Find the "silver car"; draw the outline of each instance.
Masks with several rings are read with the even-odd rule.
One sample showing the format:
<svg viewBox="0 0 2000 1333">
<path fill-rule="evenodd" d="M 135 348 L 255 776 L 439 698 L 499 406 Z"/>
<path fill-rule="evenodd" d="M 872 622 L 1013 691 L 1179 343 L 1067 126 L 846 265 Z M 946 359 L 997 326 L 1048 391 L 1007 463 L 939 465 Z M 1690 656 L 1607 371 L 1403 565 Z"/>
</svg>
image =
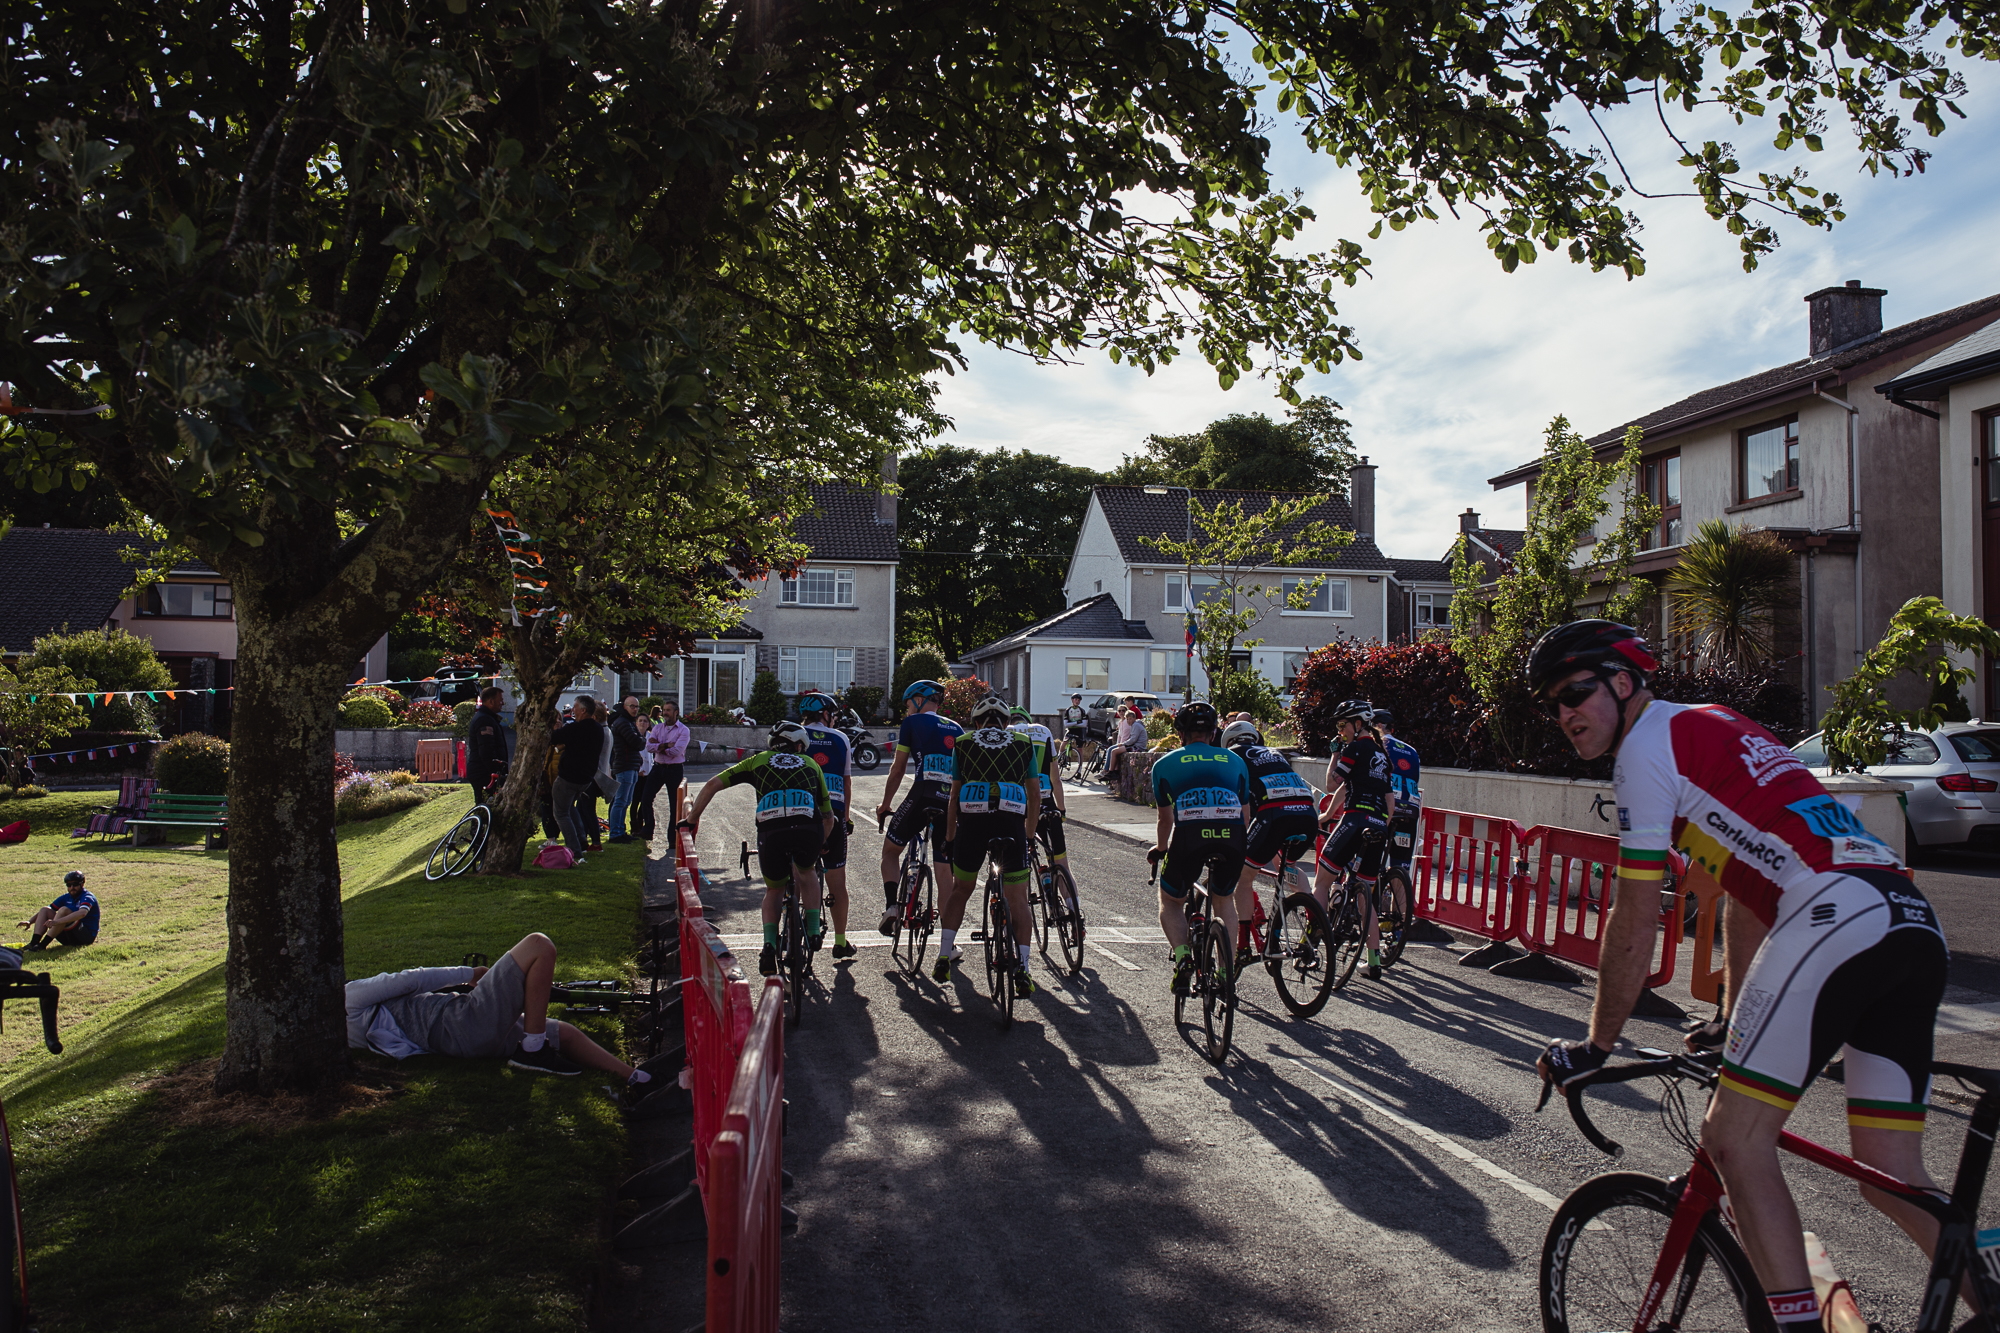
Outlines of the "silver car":
<svg viewBox="0 0 2000 1333">
<path fill-rule="evenodd" d="M 1868 774 L 1913 784 L 1905 799 L 1906 837 L 1911 847 L 1938 848 L 2000 849 L 2000 725 L 1974 722 L 1948 723 L 1932 731 L 1906 730 L 1893 740 L 1887 762 L 1866 769 Z M 1830 772 L 1820 733 L 1815 734 L 1791 747 L 1816 775 L 1825 776 Z"/>
</svg>

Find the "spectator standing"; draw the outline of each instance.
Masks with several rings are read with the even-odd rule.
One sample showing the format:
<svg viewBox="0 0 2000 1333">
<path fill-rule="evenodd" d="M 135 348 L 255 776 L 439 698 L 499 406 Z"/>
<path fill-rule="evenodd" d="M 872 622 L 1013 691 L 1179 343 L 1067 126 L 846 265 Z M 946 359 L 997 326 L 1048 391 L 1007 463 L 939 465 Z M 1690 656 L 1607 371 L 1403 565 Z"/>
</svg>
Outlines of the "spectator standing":
<svg viewBox="0 0 2000 1333">
<path fill-rule="evenodd" d="M 595 700 L 585 695 L 575 702 L 575 718 L 556 729 L 553 739 L 555 744 L 563 747 L 552 786 L 553 812 L 570 852 L 580 863 L 595 831 L 594 803 L 590 810 L 590 829 L 587 834 L 582 822 L 582 797 L 593 792 L 605 738 L 605 729 L 597 719 Z"/>
<path fill-rule="evenodd" d="M 683 786 L 685 751 L 691 736 L 689 729 L 680 721 L 677 702 L 667 701 L 655 710 L 655 720 L 646 737 L 646 749 L 653 766 L 640 785 L 639 808 L 643 835 L 650 840 L 655 830 L 655 800 L 662 789 L 669 792 L 671 804 L 669 833 L 680 823 Z"/>
<path fill-rule="evenodd" d="M 490 687 L 480 693 L 478 705 L 468 720 L 466 780 L 472 791 L 474 805 L 487 800 L 489 786 L 493 778 L 505 770 L 509 758 L 506 731 L 501 714 L 505 691 L 497 687 Z"/>
<path fill-rule="evenodd" d="M 641 759 L 644 743 L 639 698 L 628 694 L 610 727 L 611 750 L 609 763 L 614 789 L 609 819 L 611 826 L 610 843 L 626 843 L 632 841 L 628 823 L 641 774 Z"/>
</svg>

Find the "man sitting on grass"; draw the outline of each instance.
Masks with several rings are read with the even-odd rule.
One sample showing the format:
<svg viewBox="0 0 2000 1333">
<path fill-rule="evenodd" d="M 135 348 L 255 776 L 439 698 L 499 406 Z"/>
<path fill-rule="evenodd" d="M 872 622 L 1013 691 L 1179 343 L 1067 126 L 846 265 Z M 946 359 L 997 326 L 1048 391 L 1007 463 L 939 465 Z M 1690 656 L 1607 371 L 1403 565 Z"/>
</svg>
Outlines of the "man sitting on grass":
<svg viewBox="0 0 2000 1333">
<path fill-rule="evenodd" d="M 38 910 L 32 918 L 17 923 L 32 930 L 31 938 L 26 947 L 31 951 L 44 950 L 51 941 L 74 947 L 90 944 L 97 938 L 100 924 L 100 907 L 94 896 L 85 889 L 85 875 L 73 869 L 64 876 L 65 891 L 47 906 Z"/>
<path fill-rule="evenodd" d="M 466 1058 L 505 1058 L 513 1068 L 573 1077 L 586 1067 L 621 1076 L 628 1104 L 654 1090 L 655 1080 L 621 1061 L 571 1025 L 546 1019 L 557 949 L 548 937 L 537 932 L 526 937 L 490 968 L 459 966 L 409 969 L 349 982 L 344 989 L 349 1047 L 371 1049 L 399 1060 L 412 1055 L 433 1054 Z M 440 988 L 470 984 L 470 991 L 448 993 Z"/>
</svg>

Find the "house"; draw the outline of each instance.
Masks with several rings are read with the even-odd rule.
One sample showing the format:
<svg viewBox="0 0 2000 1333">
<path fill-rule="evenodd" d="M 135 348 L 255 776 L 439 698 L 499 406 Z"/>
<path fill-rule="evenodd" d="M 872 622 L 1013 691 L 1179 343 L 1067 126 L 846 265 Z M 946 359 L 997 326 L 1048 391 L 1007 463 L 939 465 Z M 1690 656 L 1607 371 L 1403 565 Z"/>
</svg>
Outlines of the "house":
<svg viewBox="0 0 2000 1333">
<path fill-rule="evenodd" d="M 629 693 L 677 699 L 684 710 L 747 700 L 757 671 L 773 671 L 788 697 L 812 690 L 838 691 L 854 685 L 890 687 L 895 666 L 895 615 L 898 567 L 896 458 L 889 454 L 883 463 L 881 488 L 865 488 L 837 482 L 812 487 L 813 507 L 794 522 L 793 533 L 811 552 L 792 577 L 773 576 L 752 583 L 747 612 L 738 626 L 697 644 L 692 654 L 662 664 L 654 675 L 600 673 L 574 692 Z"/>
<path fill-rule="evenodd" d="M 174 566 L 160 581 L 132 594 L 141 563 L 122 554 L 129 549 L 150 557 L 158 544 L 135 534 L 95 530 L 15 527 L 0 539 L 0 586 L 9 590 L 0 603 L 0 657 L 13 662 L 31 650 L 34 639 L 67 630 L 120 629 L 150 641 L 179 689 L 202 692 L 174 701 L 160 719 L 164 731 L 198 730 L 227 736 L 238 634 L 230 585 L 215 569 L 197 560 Z M 387 675 L 387 639 L 385 635 L 354 668 L 354 675 L 379 680 Z"/>
<path fill-rule="evenodd" d="M 1072 609 L 1106 596 L 1116 615 L 1096 610 L 1070 626 L 1102 631 L 1096 639 L 1070 638 L 1062 649 L 1063 660 L 1079 659 L 1084 689 L 1142 690 L 1165 696 L 1182 694 L 1190 683 L 1184 616 L 1214 594 L 1214 575 L 1165 557 L 1148 539 L 1183 539 L 1192 525 L 1192 509 L 1239 501 L 1252 513 L 1278 501 L 1300 498 L 1286 493 L 1103 485 L 1094 488 L 1073 552 L 1064 591 Z M 1281 690 L 1287 687 L 1308 653 L 1338 636 L 1381 639 L 1389 633 L 1392 566 L 1374 542 L 1375 467 L 1364 458 L 1350 470 L 1350 499 L 1327 498 L 1307 517 L 1356 534 L 1352 543 L 1326 561 L 1256 570 L 1274 587 L 1319 576 L 1310 607 L 1270 611 L 1245 635 L 1265 642 L 1236 652 L 1234 665 L 1257 670 Z M 1192 663 L 1194 693 L 1210 687 L 1198 660 Z M 1044 680 L 1038 664 L 1032 687 L 1039 701 Z"/>
<path fill-rule="evenodd" d="M 1940 485 L 1941 423 L 1877 392 L 2000 319 L 2000 294 L 1884 329 L 1882 291 L 1852 281 L 1806 295 L 1809 356 L 1698 392 L 1634 420 L 1645 434 L 1636 487 L 1661 507 L 1662 517 L 1631 571 L 1657 583 L 1679 563 L 1683 543 L 1704 520 L 1720 519 L 1774 533 L 1797 558 L 1797 628 L 1781 623 L 1780 653 L 1795 661 L 1812 722 L 1831 703 L 1826 688 L 1851 673 L 1860 654 L 1876 641 L 1892 613 L 1912 596 L 1941 593 L 1947 562 L 1965 558 L 1963 549 L 1947 554 L 1942 535 L 1947 505 L 1962 507 L 1964 478 Z M 1525 484 L 1530 505 L 1540 463 L 1532 462 L 1489 479 L 1496 490 Z M 1589 439 L 1600 458 L 1616 456 L 1628 426 L 1621 425 Z M 1674 632 L 1668 606 L 1661 600 L 1657 621 L 1668 638 Z M 1588 537 L 1578 559 L 1589 559 Z"/>
<path fill-rule="evenodd" d="M 2000 625 L 2000 320 L 1958 340 L 1890 380 L 1874 386 L 1878 395 L 1932 422 L 1937 435 L 1941 598 L 1952 611 Z M 1967 695 L 1975 711 L 1985 718 L 2000 717 L 2000 671 L 1991 659 L 1969 662 L 1979 674 Z"/>
<path fill-rule="evenodd" d="M 1519 551 L 1526 537 L 1525 530 L 1500 530 L 1483 528 L 1478 513 L 1469 506 L 1460 517 L 1460 537 L 1455 539 L 1439 560 L 1389 559 L 1392 566 L 1389 639 L 1409 642 L 1449 630 L 1451 601 L 1455 590 L 1451 572 L 1454 555 L 1461 539 L 1466 543 L 1468 561 L 1484 567 L 1488 580 L 1497 575 Z"/>
<path fill-rule="evenodd" d="M 1100 694 L 1113 688 L 1112 680 L 1133 681 L 1148 673 L 1155 634 L 1146 621 L 1126 619 L 1112 592 L 1098 594 L 968 654 L 966 674 L 978 676 L 1010 704 L 1040 715 L 1053 714 L 1068 706 L 1070 693 Z"/>
</svg>

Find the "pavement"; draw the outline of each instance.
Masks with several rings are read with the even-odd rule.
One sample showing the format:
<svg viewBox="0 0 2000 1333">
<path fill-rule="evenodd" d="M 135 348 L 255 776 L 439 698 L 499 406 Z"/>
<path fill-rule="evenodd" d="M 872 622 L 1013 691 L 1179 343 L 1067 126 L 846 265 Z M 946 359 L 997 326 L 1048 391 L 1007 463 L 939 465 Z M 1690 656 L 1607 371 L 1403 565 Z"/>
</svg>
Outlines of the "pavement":
<svg viewBox="0 0 2000 1333">
<path fill-rule="evenodd" d="M 882 900 L 874 819 L 858 820 L 850 851 L 855 960 L 818 955 L 801 1025 L 786 1032 L 787 1165 L 800 1226 L 784 1240 L 782 1326 L 787 1330 L 1296 1330 L 1522 1330 L 1537 1326 L 1536 1265 L 1553 1208 L 1580 1181 L 1612 1168 L 1675 1175 L 1686 1159 L 1662 1128 L 1655 1089 L 1637 1084 L 1592 1095 L 1597 1123 L 1628 1150 L 1616 1164 L 1591 1148 L 1557 1107 L 1537 1116 L 1532 1061 L 1545 1041 L 1584 1032 L 1592 987 L 1511 980 L 1459 964 L 1466 947 L 1414 945 L 1380 983 L 1356 977 L 1314 1021 L 1292 1020 L 1260 970 L 1245 973 L 1232 1058 L 1215 1069 L 1174 1025 L 1156 897 L 1145 876 L 1153 813 L 1083 789 L 1070 798 L 1070 857 L 1091 934 L 1086 965 L 1070 978 L 1037 957 L 1041 994 L 1020 1003 L 1007 1033 L 972 973 L 941 986 L 900 976 L 875 925 Z M 1939 1057 L 1994 1066 L 2000 1015 L 2000 862 L 1962 856 L 1918 872 L 1955 948 Z M 1788 1163 L 1800 1207 L 1873 1319 L 1911 1324 L 1923 1271 L 1916 1251 L 1843 1180 Z M 699 844 L 708 914 L 731 943 L 755 946 L 759 889 L 738 871 L 739 844 L 752 837 L 749 800 L 730 791 L 710 805 Z M 1927 1150 L 1934 1175 L 1950 1180 L 1970 1102 L 1947 1088 L 1933 1108 Z M 1842 1089 L 1823 1079 L 1807 1092 L 1792 1128 L 1844 1148 Z M 680 1330 L 699 1318 L 699 1294 L 621 1326 Z M 1627 1045 L 1678 1041 L 1675 1022 L 1635 1018 Z M 882 790 L 882 771 L 857 777 L 857 806 L 871 811 Z M 1693 1012 L 1700 1009 L 1679 982 L 1661 992 Z"/>
</svg>

